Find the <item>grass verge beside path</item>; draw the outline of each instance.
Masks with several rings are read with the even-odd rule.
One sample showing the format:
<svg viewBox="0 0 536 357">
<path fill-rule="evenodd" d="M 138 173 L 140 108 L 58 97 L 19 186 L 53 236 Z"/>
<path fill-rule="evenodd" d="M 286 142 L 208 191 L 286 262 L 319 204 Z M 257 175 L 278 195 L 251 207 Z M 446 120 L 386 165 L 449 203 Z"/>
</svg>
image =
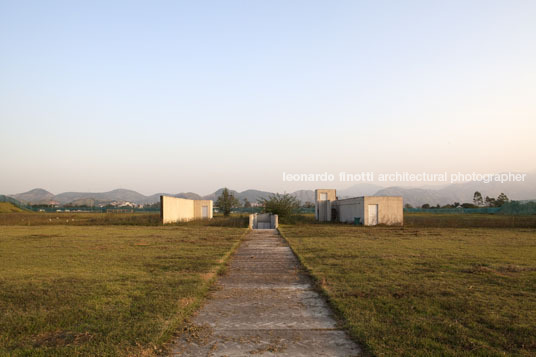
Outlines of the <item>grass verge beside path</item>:
<svg viewBox="0 0 536 357">
<path fill-rule="evenodd" d="M 374 354 L 380 356 L 430 356 L 441 355 L 502 356 L 507 355 L 536 356 L 536 229 L 492 229 L 406 228 L 358 227 L 343 225 L 281 225 L 280 230 L 302 262 L 315 278 L 333 306 L 342 316 L 351 335 Z"/>
<path fill-rule="evenodd" d="M 53 213 L 31 212 L 2 213 L 0 210 L 0 226 L 52 226 L 56 225 L 71 226 L 103 226 L 116 225 L 139 226 L 162 226 L 162 222 L 159 213 L 149 212 L 125 213 L 103 213 L 71 212 Z M 224 217 L 218 214 L 209 220 L 197 220 L 186 222 L 179 222 L 167 225 L 180 226 L 201 226 L 230 227 L 243 228 L 248 227 L 248 215 L 233 215 L 230 217 Z"/>
<path fill-rule="evenodd" d="M 142 227 L 138 226 L 56 226 L 0 226 L 0 355 L 95 355 L 104 356 L 133 355 L 155 355 L 199 306 L 219 270 L 223 268 L 226 260 L 246 231 L 242 228 L 199 226 Z"/>
</svg>

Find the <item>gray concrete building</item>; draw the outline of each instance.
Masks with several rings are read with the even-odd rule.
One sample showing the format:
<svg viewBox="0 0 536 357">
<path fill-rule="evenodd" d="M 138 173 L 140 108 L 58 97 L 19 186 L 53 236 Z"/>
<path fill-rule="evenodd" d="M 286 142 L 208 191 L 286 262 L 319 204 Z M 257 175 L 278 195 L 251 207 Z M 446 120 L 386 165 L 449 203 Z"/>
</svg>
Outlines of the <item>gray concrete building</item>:
<svg viewBox="0 0 536 357">
<path fill-rule="evenodd" d="M 380 224 L 389 225 L 403 225 L 403 198 L 400 196 L 366 196 L 343 199 L 337 198 L 335 189 L 317 189 L 315 192 L 315 216 L 317 220 L 326 222 L 330 221 L 348 223 L 356 223 L 356 218 L 359 223 L 367 226 L 371 226 Z"/>
</svg>

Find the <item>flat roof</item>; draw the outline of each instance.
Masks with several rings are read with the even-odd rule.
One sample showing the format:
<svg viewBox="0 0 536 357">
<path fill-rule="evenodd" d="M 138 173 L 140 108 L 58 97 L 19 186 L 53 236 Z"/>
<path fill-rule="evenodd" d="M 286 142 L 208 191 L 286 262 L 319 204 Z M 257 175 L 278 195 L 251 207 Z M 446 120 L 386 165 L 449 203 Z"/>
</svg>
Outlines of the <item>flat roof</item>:
<svg viewBox="0 0 536 357">
<path fill-rule="evenodd" d="M 355 199 L 360 198 L 374 197 L 391 198 L 403 198 L 403 196 L 355 196 L 357 197 L 353 197 L 341 199 L 337 199 L 336 201 L 342 201 Z"/>
</svg>

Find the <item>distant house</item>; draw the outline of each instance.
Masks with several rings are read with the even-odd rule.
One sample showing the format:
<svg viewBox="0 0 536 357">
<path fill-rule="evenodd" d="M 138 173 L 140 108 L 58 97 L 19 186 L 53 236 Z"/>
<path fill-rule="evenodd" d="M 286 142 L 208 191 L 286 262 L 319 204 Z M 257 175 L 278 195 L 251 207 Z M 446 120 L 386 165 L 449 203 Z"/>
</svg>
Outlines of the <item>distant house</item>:
<svg viewBox="0 0 536 357">
<path fill-rule="evenodd" d="M 213 216 L 213 200 L 195 200 L 166 196 L 160 196 L 160 212 L 162 221 L 164 224 L 184 221 L 189 221 L 197 219 L 211 219 Z"/>
<path fill-rule="evenodd" d="M 328 221 L 348 223 L 357 223 L 369 226 L 381 224 L 388 225 L 403 225 L 403 198 L 400 196 L 366 196 L 342 199 L 337 198 L 335 189 L 317 189 L 315 192 L 315 218 L 319 221 Z"/>
</svg>

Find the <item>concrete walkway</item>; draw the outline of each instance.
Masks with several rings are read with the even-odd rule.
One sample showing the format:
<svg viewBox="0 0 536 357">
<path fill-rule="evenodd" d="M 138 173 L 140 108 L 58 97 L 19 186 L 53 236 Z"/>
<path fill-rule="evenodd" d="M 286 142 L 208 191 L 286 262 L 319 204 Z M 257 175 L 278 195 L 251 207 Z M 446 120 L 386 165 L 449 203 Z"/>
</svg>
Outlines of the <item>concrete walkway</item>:
<svg viewBox="0 0 536 357">
<path fill-rule="evenodd" d="M 184 334 L 172 349 L 172 356 L 249 356 L 258 354 L 264 356 L 355 356 L 360 354 L 360 349 L 338 328 L 325 302 L 312 288 L 311 281 L 300 269 L 300 265 L 289 247 L 276 230 L 253 230 L 246 238 L 234 255 L 227 274 L 218 281 L 219 289 L 213 293 L 210 299 L 193 319 L 193 324 L 188 333 Z"/>
</svg>

